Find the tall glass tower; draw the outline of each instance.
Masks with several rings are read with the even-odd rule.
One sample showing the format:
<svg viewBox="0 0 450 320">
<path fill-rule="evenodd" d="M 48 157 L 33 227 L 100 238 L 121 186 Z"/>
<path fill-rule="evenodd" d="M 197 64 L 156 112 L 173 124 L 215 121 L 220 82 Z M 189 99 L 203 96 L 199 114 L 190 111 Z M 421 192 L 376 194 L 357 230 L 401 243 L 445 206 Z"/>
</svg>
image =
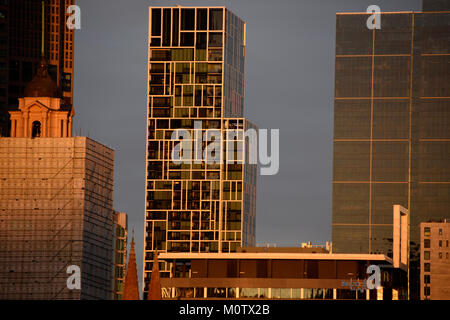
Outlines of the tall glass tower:
<svg viewBox="0 0 450 320">
<path fill-rule="evenodd" d="M 423 12 L 386 12 L 379 15 L 381 21 L 380 28 L 367 28 L 368 13 L 337 13 L 334 125 L 333 196 L 332 236 L 334 252 L 384 253 L 392 257 L 392 205 L 399 204 L 410 210 L 411 264 L 413 269 L 417 267 L 418 249 L 420 238 L 419 222 L 450 217 L 450 1 L 430 1 L 424 0 Z M 412 274 L 412 284 L 416 282 Z"/>
<path fill-rule="evenodd" d="M 256 173 L 256 164 L 250 164 L 244 159 L 249 156 L 248 143 L 243 133 L 247 129 L 255 127 L 243 117 L 244 98 L 245 23 L 224 7 L 178 7 L 150 7 L 149 12 L 149 63 L 147 152 L 144 275 L 144 292 L 148 290 L 155 250 L 162 252 L 234 252 L 238 246 L 255 245 Z M 189 143 L 193 146 L 208 130 L 215 129 L 221 134 L 222 146 L 233 144 L 234 151 L 230 154 L 223 147 L 220 152 L 220 162 L 212 163 L 194 151 L 189 161 L 178 164 L 172 161 L 172 151 L 179 142 L 170 138 L 176 129 L 185 129 L 193 139 Z M 160 260 L 161 277 L 168 276 L 168 269 L 177 267 Z M 237 133 L 232 139 L 228 134 L 231 130 Z M 204 149 L 207 144 L 204 140 L 200 146 Z M 225 159 L 235 159 L 228 163 Z"/>
</svg>

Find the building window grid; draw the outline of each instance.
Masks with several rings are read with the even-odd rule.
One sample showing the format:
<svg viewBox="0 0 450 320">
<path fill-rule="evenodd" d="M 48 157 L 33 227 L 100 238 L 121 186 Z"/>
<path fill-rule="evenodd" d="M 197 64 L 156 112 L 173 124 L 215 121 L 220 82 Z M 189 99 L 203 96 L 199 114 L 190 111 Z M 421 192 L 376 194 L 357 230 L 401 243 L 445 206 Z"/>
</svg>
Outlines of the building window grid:
<svg viewBox="0 0 450 320">
<path fill-rule="evenodd" d="M 158 144 L 157 158 L 148 159 L 148 168 L 152 168 L 152 163 L 161 163 L 161 175 L 159 179 L 170 180 L 174 183 L 183 181 L 177 181 L 171 177 L 171 173 L 186 172 L 186 168 L 177 169 L 170 166 L 169 155 L 173 147 L 173 142 L 167 140 L 174 128 L 158 128 L 156 123 L 161 117 L 155 113 L 154 98 L 171 96 L 171 105 L 169 113 L 164 117 L 168 119 L 181 118 L 189 120 L 199 119 L 218 119 L 222 116 L 223 102 L 225 93 L 223 89 L 224 60 L 225 54 L 224 46 L 210 46 L 208 40 L 204 49 L 205 57 L 200 59 L 197 53 L 197 34 L 202 34 L 206 31 L 193 30 L 194 45 L 188 47 L 180 45 L 167 47 L 162 45 L 162 33 L 156 37 L 152 35 L 152 39 L 157 38 L 161 39 L 158 46 L 150 44 L 150 66 L 163 65 L 159 72 L 149 69 L 149 88 L 155 91 L 154 79 L 159 78 L 160 93 L 149 91 L 149 123 L 154 122 L 154 127 L 150 126 L 148 140 Z M 227 201 L 219 200 L 214 202 L 211 198 L 204 199 L 200 196 L 199 203 L 201 207 L 195 210 L 210 209 L 209 226 L 208 230 L 203 230 L 201 221 L 199 229 L 189 229 L 189 251 L 196 252 L 205 251 L 206 245 L 219 240 L 217 214 L 220 201 L 223 201 L 223 223 L 222 248 L 224 252 L 235 249 L 242 242 L 242 222 L 239 230 L 226 231 L 227 217 L 226 213 Z M 236 188 L 236 180 L 227 180 L 228 166 L 225 165 L 223 170 L 203 165 L 201 168 L 194 169 L 191 165 L 187 171 L 189 175 L 182 178 L 195 180 L 193 174 L 203 171 L 202 179 L 208 179 L 208 174 L 218 174 L 222 183 L 231 183 Z M 187 206 L 187 194 L 188 190 L 182 189 L 179 207 L 173 207 L 177 200 L 173 198 L 175 192 L 173 184 L 172 189 L 171 209 L 165 211 L 166 220 L 154 220 L 150 218 L 151 210 L 147 210 L 146 224 L 151 224 L 154 228 L 154 222 L 163 221 L 169 226 L 169 211 L 190 210 Z M 192 50 L 191 60 L 164 61 L 158 61 L 153 54 L 163 53 L 165 48 Z M 202 63 L 206 68 L 207 74 L 221 79 L 219 83 L 197 83 L 197 69 Z M 183 234 L 184 231 L 174 230 L 167 227 L 165 231 L 165 241 L 167 246 L 177 243 L 184 243 L 187 241 L 173 239 L 174 234 Z M 241 182 L 238 198 L 238 189 L 233 190 L 231 198 L 240 202 L 240 215 L 242 220 L 243 208 L 243 186 Z M 154 244 L 155 239 L 149 240 L 147 236 L 146 253 L 155 249 Z M 147 189 L 147 193 L 155 190 L 154 185 L 159 180 L 147 179 L 148 183 L 153 183 L 153 187 Z M 212 232 L 213 239 L 202 239 L 202 233 Z M 177 67 L 189 65 L 189 73 Z M 221 60 L 211 54 L 215 54 L 220 50 Z M 224 43 L 225 32 L 222 26 L 222 43 Z M 194 232 L 199 234 L 198 240 L 193 240 Z M 243 175 L 243 167 L 241 164 L 240 173 L 241 180 Z M 183 32 L 189 32 L 178 30 L 178 40 Z M 212 30 L 206 30 L 207 40 Z M 191 211 L 191 225 L 193 224 L 192 215 L 197 211 Z M 177 81 L 179 75 L 186 81 Z M 181 13 L 177 24 L 181 26 Z M 173 20 L 173 12 L 178 8 L 172 8 L 171 15 Z M 223 8 L 223 20 L 227 11 Z M 163 30 L 163 19 L 161 19 L 161 30 Z M 219 66 L 218 73 L 212 71 Z M 147 201 L 147 209 L 153 209 L 149 206 Z M 191 96 L 187 101 L 185 96 Z M 211 25 L 208 19 L 207 26 Z M 218 129 L 223 127 L 222 122 Z M 226 177 L 223 181 L 222 174 Z M 171 44 L 173 40 L 171 32 Z M 150 232 L 154 235 L 154 229 Z M 200 95 L 196 96 L 199 91 Z"/>
</svg>

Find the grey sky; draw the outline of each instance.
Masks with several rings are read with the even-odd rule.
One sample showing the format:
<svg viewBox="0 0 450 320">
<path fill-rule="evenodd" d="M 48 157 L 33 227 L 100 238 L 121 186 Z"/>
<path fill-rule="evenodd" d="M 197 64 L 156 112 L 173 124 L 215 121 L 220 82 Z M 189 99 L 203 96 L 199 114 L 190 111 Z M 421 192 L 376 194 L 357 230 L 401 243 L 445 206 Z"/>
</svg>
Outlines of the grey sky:
<svg viewBox="0 0 450 320">
<path fill-rule="evenodd" d="M 322 243 L 331 240 L 331 198 L 335 25 L 335 12 L 363 12 L 371 4 L 379 5 L 383 11 L 421 11 L 421 0 L 283 0 L 185 1 L 107 0 L 76 0 L 81 9 L 81 28 L 75 35 L 75 130 L 115 149 L 115 179 L 114 202 L 115 210 L 128 212 L 130 231 L 134 226 L 139 273 L 141 272 L 144 225 L 146 110 L 148 7 L 167 5 L 225 5 L 247 23 L 247 37 L 245 81 L 245 116 L 261 128 L 280 128 L 280 172 L 275 176 L 258 176 L 257 213 L 257 241 L 290 245 L 307 241 Z"/>
</svg>

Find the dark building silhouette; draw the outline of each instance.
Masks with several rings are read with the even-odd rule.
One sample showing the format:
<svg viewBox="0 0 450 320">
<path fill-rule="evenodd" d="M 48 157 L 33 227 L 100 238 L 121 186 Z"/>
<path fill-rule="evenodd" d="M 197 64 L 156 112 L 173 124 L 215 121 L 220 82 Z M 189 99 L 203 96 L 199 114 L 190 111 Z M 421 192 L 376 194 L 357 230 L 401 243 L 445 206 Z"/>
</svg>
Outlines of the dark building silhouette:
<svg viewBox="0 0 450 320">
<path fill-rule="evenodd" d="M 42 37 L 44 41 L 44 54 L 49 64 L 49 73 L 62 92 L 63 104 L 68 105 L 73 105 L 73 55 L 74 31 L 67 28 L 66 23 L 69 16 L 66 9 L 70 5 L 74 4 L 74 0 L 0 0 L 0 136 L 8 136 L 10 129 L 8 110 L 16 110 L 18 106 L 18 98 L 23 96 L 26 84 L 32 79 L 38 68 L 42 54 Z M 44 25 L 42 21 L 42 3 L 44 3 Z"/>
<path fill-rule="evenodd" d="M 450 14 L 450 1 L 425 1 L 423 3 L 423 12 L 387 12 L 381 14 L 381 29 L 369 29 L 366 24 L 369 13 L 337 13 L 334 126 L 333 201 L 332 236 L 334 252 L 382 253 L 392 256 L 392 204 L 399 204 L 410 210 L 411 298 L 418 298 L 418 263 L 420 236 L 419 224 L 423 221 L 450 217 Z"/>
</svg>

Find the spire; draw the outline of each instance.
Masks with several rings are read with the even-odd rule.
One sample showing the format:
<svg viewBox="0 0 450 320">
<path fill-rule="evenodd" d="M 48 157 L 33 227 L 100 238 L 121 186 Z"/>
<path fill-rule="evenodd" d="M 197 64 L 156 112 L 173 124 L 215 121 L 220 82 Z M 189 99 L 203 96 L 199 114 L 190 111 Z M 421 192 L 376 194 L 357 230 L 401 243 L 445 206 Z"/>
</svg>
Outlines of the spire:
<svg viewBox="0 0 450 320">
<path fill-rule="evenodd" d="M 160 276 L 159 267 L 158 256 L 158 252 L 156 249 L 155 253 L 155 257 L 152 270 L 151 277 L 149 292 L 147 298 L 147 300 L 162 300 L 161 289 Z"/>
<path fill-rule="evenodd" d="M 136 261 L 134 243 L 134 234 L 132 239 L 130 252 L 127 267 L 125 281 L 124 286 L 124 290 L 122 300 L 139 300 L 139 294 Z"/>
</svg>

